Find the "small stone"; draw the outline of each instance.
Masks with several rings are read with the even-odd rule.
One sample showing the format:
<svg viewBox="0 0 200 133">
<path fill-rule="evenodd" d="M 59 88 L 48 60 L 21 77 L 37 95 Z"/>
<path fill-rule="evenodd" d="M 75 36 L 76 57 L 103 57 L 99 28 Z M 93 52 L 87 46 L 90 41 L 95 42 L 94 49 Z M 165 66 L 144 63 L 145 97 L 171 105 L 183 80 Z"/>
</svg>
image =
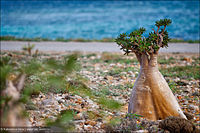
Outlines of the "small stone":
<svg viewBox="0 0 200 133">
<path fill-rule="evenodd" d="M 194 105 L 189 105 L 189 108 L 195 110 L 199 110 L 199 107 Z"/>
<path fill-rule="evenodd" d="M 68 95 L 66 96 L 65 97 L 66 100 L 70 100 L 72 98 Z"/>
<path fill-rule="evenodd" d="M 38 107 L 37 107 L 34 105 L 27 105 L 25 106 L 27 110 L 39 110 Z"/>
<path fill-rule="evenodd" d="M 50 116 L 47 118 L 53 121 L 55 121 L 57 118 L 53 116 Z"/>
<path fill-rule="evenodd" d="M 84 108 L 85 104 L 86 103 L 81 103 L 81 108 Z"/>
<path fill-rule="evenodd" d="M 42 114 L 41 116 L 42 118 L 46 118 L 46 114 Z"/>
<path fill-rule="evenodd" d="M 98 118 L 97 120 L 98 122 L 102 122 L 104 120 L 102 118 Z"/>
<path fill-rule="evenodd" d="M 185 86 L 189 83 L 186 81 L 181 80 L 180 82 L 180 80 L 176 82 L 178 85 Z"/>
<path fill-rule="evenodd" d="M 50 109 L 45 109 L 44 112 L 46 114 L 48 114 L 52 112 Z"/>
<path fill-rule="evenodd" d="M 75 124 L 84 125 L 82 124 L 86 121 L 84 120 L 75 120 L 74 122 Z"/>
<path fill-rule="evenodd" d="M 113 80 L 113 77 L 111 76 L 106 76 L 106 79 L 109 81 Z"/>
<path fill-rule="evenodd" d="M 90 125 L 84 125 L 84 129 L 87 130 L 91 130 L 92 128 L 92 126 Z"/>
<path fill-rule="evenodd" d="M 102 123 L 100 127 L 103 129 L 106 127 L 106 124 L 103 123 L 103 125 Z"/>
<path fill-rule="evenodd" d="M 29 119 L 31 123 L 34 121 L 32 117 Z"/>
<path fill-rule="evenodd" d="M 192 61 L 192 59 L 188 57 L 184 57 L 183 60 L 185 60 L 187 62 L 191 63 Z"/>
<path fill-rule="evenodd" d="M 90 120 L 89 125 L 94 126 L 96 125 L 96 122 L 95 121 L 91 121 Z"/>
<path fill-rule="evenodd" d="M 138 131 L 134 131 L 134 133 L 148 133 L 148 130 L 136 130 Z"/>
<path fill-rule="evenodd" d="M 196 92 L 192 93 L 192 96 L 200 96 L 200 93 Z"/>
<path fill-rule="evenodd" d="M 52 99 L 46 99 L 42 101 L 42 104 L 45 105 L 49 105 L 53 103 Z"/>
<path fill-rule="evenodd" d="M 77 120 L 81 120 L 83 118 L 83 114 L 81 113 L 79 113 L 73 117 L 75 118 L 73 119 Z"/>
<path fill-rule="evenodd" d="M 59 100 L 58 101 L 59 105 L 60 104 L 65 102 L 65 100 L 61 99 Z"/>
</svg>

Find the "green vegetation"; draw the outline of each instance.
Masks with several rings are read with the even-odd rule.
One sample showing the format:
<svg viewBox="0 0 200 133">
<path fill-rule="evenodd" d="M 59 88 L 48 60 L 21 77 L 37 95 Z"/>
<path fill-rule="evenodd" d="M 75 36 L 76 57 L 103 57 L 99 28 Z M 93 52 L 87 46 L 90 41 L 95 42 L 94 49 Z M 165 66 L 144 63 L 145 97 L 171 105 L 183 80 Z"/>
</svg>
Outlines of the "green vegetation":
<svg viewBox="0 0 200 133">
<path fill-rule="evenodd" d="M 34 41 L 34 42 L 47 41 L 52 41 L 67 42 L 71 42 L 69 41 L 76 42 L 113 42 L 116 40 L 113 38 L 105 38 L 97 40 L 98 39 L 85 39 L 83 38 L 69 39 L 61 37 L 59 37 L 55 39 L 43 38 L 39 37 L 33 38 L 22 38 L 11 36 L 0 36 L 0 40 L 3 41 L 31 41 L 29 42 Z M 191 40 L 175 39 L 170 39 L 169 42 L 172 43 L 200 43 L 200 40 Z"/>
<path fill-rule="evenodd" d="M 175 39 L 170 39 L 170 41 L 168 42 L 175 43 L 200 43 L 200 40 L 189 40 Z"/>
<path fill-rule="evenodd" d="M 22 38 L 11 36 L 0 36 L 0 40 L 3 41 L 28 41 L 32 42 L 31 41 L 35 42 L 46 41 L 52 41 L 67 42 L 71 42 L 69 41 L 76 42 L 114 42 L 114 39 L 112 38 L 108 38 L 98 39 L 100 40 L 96 39 L 87 39 L 81 38 L 71 39 L 71 38 L 69 39 L 61 37 L 55 38 L 57 39 L 43 38 L 39 37 L 31 38 Z"/>
<path fill-rule="evenodd" d="M 108 109 L 119 109 L 121 106 L 122 105 L 118 102 L 112 99 L 104 98 L 106 97 L 102 97 L 98 99 L 97 103 L 101 104 L 102 106 Z"/>
<path fill-rule="evenodd" d="M 177 83 L 173 81 L 169 81 L 168 84 L 173 93 L 175 93 L 177 90 Z"/>
<path fill-rule="evenodd" d="M 49 128 L 50 126 L 52 131 L 53 130 L 55 132 L 71 132 L 75 130 L 75 126 L 73 122 L 74 115 L 77 113 L 72 110 L 65 110 L 63 111 L 58 115 L 56 120 L 54 121 L 53 121 L 49 119 L 46 120 L 46 124 Z"/>
<path fill-rule="evenodd" d="M 108 63 L 108 64 L 113 63 L 119 63 L 130 64 L 134 64 L 132 63 L 138 64 L 138 63 L 137 59 L 133 58 L 135 59 L 130 59 L 124 58 L 126 57 L 118 54 L 113 54 L 105 52 L 103 54 L 102 52 L 101 61 Z"/>
<path fill-rule="evenodd" d="M 159 49 L 164 47 L 168 47 L 169 37 L 168 38 L 168 33 L 165 28 L 171 24 L 171 20 L 169 19 L 160 19 L 160 20 L 155 22 L 155 25 L 157 28 L 156 32 L 153 28 L 153 32 L 150 32 L 148 37 L 144 37 L 143 34 L 146 30 L 146 29 L 142 27 L 138 29 L 133 31 L 129 34 L 125 33 L 120 34 L 115 40 L 115 42 L 121 47 L 121 51 L 122 49 L 126 55 L 133 52 L 137 54 L 139 56 L 141 56 L 141 54 L 149 55 L 153 53 L 157 53 Z"/>
<path fill-rule="evenodd" d="M 159 70 L 161 71 L 161 72 L 165 77 L 169 77 L 174 78 L 178 77 L 182 79 L 191 80 L 191 78 L 196 79 L 200 79 L 199 70 L 200 72 L 200 66 L 194 66 L 190 65 L 192 66 L 177 66 L 164 69 Z"/>
<path fill-rule="evenodd" d="M 175 58 L 171 57 L 169 59 L 159 58 L 158 61 L 159 64 L 172 64 L 176 62 Z"/>
<path fill-rule="evenodd" d="M 121 104 L 120 103 L 116 101 L 106 97 L 106 95 L 109 95 L 110 94 L 109 90 L 103 89 L 98 92 L 96 92 L 87 87 L 84 83 L 78 81 L 74 81 L 72 82 L 68 82 L 67 89 L 70 93 L 75 94 L 80 96 L 85 97 L 89 96 L 89 98 L 95 101 L 101 106 L 107 109 L 111 109 L 111 110 L 115 109 L 119 109 L 121 106 Z"/>
<path fill-rule="evenodd" d="M 18 52 L 1 52 L 0 68 L 1 72 L 0 79 L 1 85 L 1 89 L 4 89 L 6 85 L 6 80 L 14 76 L 19 77 L 17 76 L 25 72 L 27 76 L 24 89 L 18 102 L 24 104 L 31 110 L 36 110 L 39 108 L 30 101 L 32 97 L 37 97 L 41 91 L 44 95 L 49 92 L 56 93 L 67 93 L 71 96 L 77 95 L 83 97 L 84 100 L 88 97 L 100 107 L 98 111 L 86 111 L 80 112 L 89 117 L 88 120 L 105 120 L 108 116 L 107 111 L 112 112 L 119 112 L 124 103 L 123 99 L 127 99 L 129 96 L 129 90 L 133 87 L 135 78 L 128 71 L 132 71 L 135 76 L 138 71 L 138 66 L 135 58 L 123 56 L 118 56 L 120 54 L 102 53 L 101 58 L 94 53 L 80 56 L 76 54 L 71 55 L 55 56 L 51 54 L 43 54 L 37 58 L 38 57 L 28 56 Z M 178 93 L 182 86 L 187 83 L 172 81 L 176 78 L 191 80 L 192 78 L 199 79 L 199 57 L 190 57 L 192 61 L 190 66 L 176 66 L 179 62 L 184 65 L 186 59 L 181 55 L 174 55 L 166 60 L 166 56 L 161 56 L 158 61 L 164 69 L 161 70 L 162 74 L 167 77 L 169 86 L 174 93 Z M 75 130 L 75 126 L 73 122 L 77 113 L 75 109 L 68 109 L 55 116 L 56 120 L 51 118 L 46 118 L 46 125 L 61 132 L 72 132 Z M 81 69 L 85 69 L 82 71 L 91 71 L 95 69 L 95 64 L 100 65 L 103 63 L 103 67 L 109 67 L 105 73 L 100 67 L 100 70 L 96 70 L 91 76 L 97 76 L 98 78 L 94 89 L 87 87 L 90 83 L 88 75 L 83 75 L 79 72 L 81 65 L 80 63 L 88 63 Z M 108 124 L 111 126 L 117 126 L 121 121 L 118 117 L 112 116 Z M 9 97 L 0 97 L 1 107 L 6 104 L 12 99 Z M 143 116 L 136 114 L 127 114 L 128 118 L 138 119 Z M 118 79 L 126 80 L 121 78 L 124 77 L 132 80 L 123 83 Z M 113 100 L 112 97 L 119 98 L 119 101 Z M 107 78 L 107 76 L 112 76 L 110 82 Z M 76 104 L 68 104 L 74 107 L 76 107 Z M 189 96 L 183 100 L 190 100 Z M 141 126 L 140 123 L 134 126 Z M 198 102 L 198 98 L 193 99 Z M 101 82 L 98 81 L 105 81 L 105 84 Z M 116 83 L 111 81 L 120 81 Z M 92 61 L 96 59 L 96 63 Z M 64 106 L 68 106 L 65 103 Z M 110 65 L 112 63 L 115 65 Z M 124 66 L 128 67 L 123 68 Z M 12 55 L 14 56 L 7 56 Z"/>
</svg>

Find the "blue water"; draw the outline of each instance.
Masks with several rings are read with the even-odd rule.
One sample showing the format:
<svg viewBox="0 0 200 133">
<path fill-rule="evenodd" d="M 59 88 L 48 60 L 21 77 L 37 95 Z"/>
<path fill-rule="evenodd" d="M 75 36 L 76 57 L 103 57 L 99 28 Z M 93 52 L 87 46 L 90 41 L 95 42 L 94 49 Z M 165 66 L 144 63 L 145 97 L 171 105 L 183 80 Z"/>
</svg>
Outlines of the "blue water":
<svg viewBox="0 0 200 133">
<path fill-rule="evenodd" d="M 162 18 L 171 18 L 173 22 L 171 26 L 167 28 L 171 38 L 178 38 L 187 40 L 191 39 L 194 40 L 199 39 L 199 1 L 63 1 L 25 0 L 16 1 L 14 0 L 9 0 L 5 1 L 1 0 L 1 36 L 9 35 L 19 37 L 26 37 L 30 38 L 37 37 L 49 38 L 54 39 L 58 37 L 71 38 L 99 39 L 109 37 L 117 37 L 118 34 L 124 32 L 130 33 L 129 32 L 140 27 L 145 27 L 149 33 L 153 27 L 154 29 L 154 22 Z"/>
</svg>

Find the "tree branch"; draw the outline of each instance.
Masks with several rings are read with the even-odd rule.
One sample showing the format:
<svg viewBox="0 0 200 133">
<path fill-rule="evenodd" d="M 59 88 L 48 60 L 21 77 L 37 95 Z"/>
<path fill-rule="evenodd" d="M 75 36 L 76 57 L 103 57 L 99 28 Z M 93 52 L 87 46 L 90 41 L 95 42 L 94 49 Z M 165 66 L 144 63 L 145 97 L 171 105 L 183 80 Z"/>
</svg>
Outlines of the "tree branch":
<svg viewBox="0 0 200 133">
<path fill-rule="evenodd" d="M 163 30 L 161 34 L 162 36 L 166 28 L 166 25 L 165 25 Z"/>
<path fill-rule="evenodd" d="M 158 45 L 161 47 L 162 46 L 163 38 L 162 34 L 159 34 L 160 41 L 159 41 Z"/>
<path fill-rule="evenodd" d="M 152 29 L 156 35 L 156 31 L 152 28 Z"/>
<path fill-rule="evenodd" d="M 156 32 L 156 33 L 158 36 L 158 32 L 160 28 L 160 26 L 158 26 L 158 28 Z"/>
</svg>

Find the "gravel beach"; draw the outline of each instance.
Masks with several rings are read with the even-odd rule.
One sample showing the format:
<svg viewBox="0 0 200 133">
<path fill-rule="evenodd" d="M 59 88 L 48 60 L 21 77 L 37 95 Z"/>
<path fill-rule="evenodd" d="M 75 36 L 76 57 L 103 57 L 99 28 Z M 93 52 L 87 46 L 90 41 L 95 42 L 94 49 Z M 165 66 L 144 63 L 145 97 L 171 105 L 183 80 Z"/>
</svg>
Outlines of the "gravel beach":
<svg viewBox="0 0 200 133">
<path fill-rule="evenodd" d="M 101 42 L 30 42 L 30 44 L 35 44 L 35 49 L 37 49 L 40 51 L 50 51 L 61 52 L 72 51 L 91 52 L 121 52 L 120 48 L 118 47 L 116 43 L 112 42 L 113 43 Z M 192 44 L 186 43 L 170 43 L 168 48 L 162 48 L 160 51 L 160 52 L 165 53 L 172 53 L 176 52 L 183 53 L 199 53 L 199 44 L 197 43 Z M 28 44 L 28 42 L 16 41 L 1 41 L 1 50 L 17 51 L 22 50 L 22 47 Z"/>
</svg>

